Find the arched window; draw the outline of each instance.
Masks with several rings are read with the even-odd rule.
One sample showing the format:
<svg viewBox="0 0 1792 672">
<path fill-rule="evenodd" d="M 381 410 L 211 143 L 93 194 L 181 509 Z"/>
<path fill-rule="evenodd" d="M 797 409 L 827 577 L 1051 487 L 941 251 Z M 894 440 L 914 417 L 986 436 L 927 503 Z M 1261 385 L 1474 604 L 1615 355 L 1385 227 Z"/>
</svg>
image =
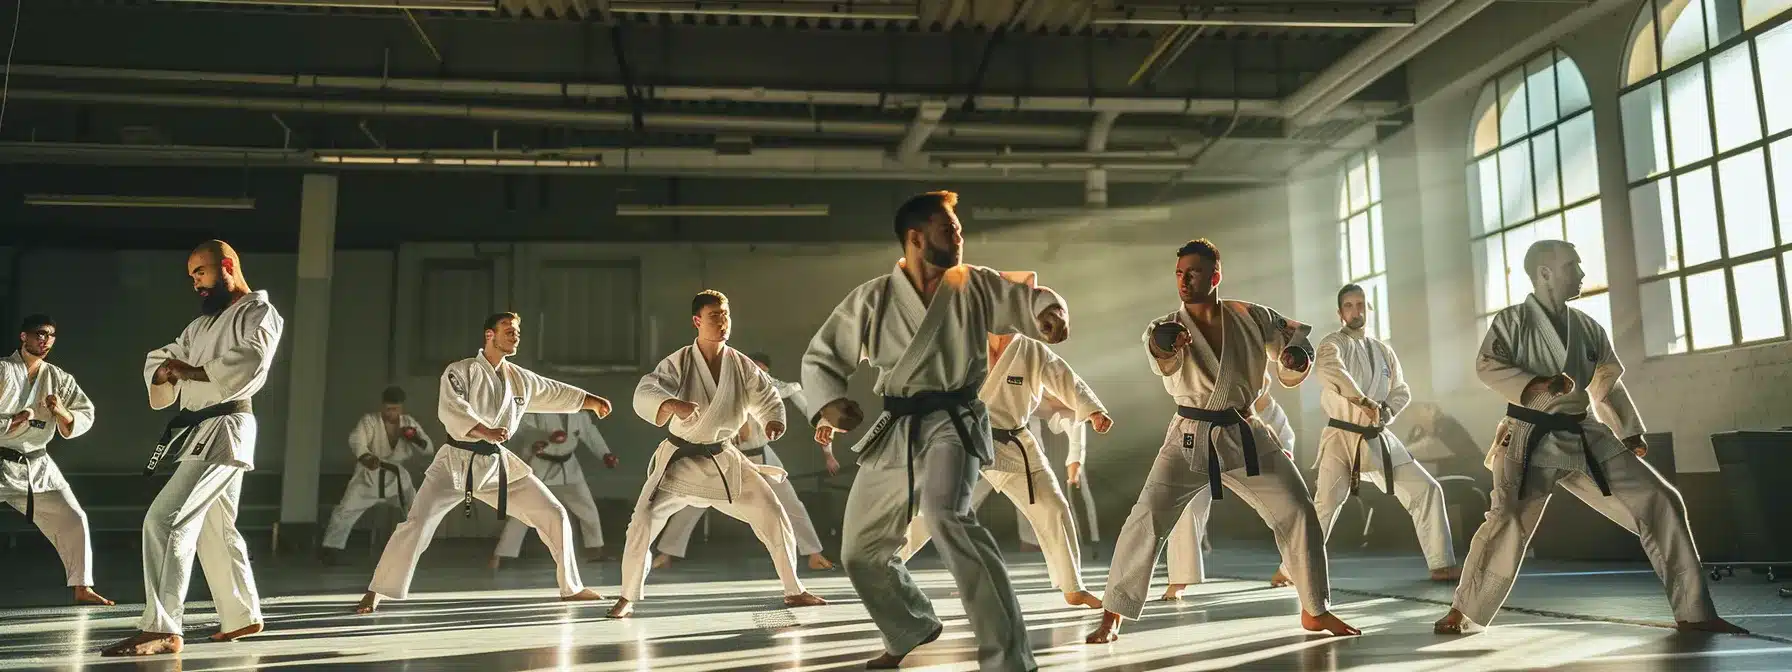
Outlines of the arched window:
<svg viewBox="0 0 1792 672">
<path fill-rule="evenodd" d="M 1564 239 L 1576 245 L 1586 274 L 1582 297 L 1570 303 L 1609 328 L 1610 314 L 1593 120 L 1588 89 L 1576 65 L 1564 53 L 1552 49 L 1498 76 L 1484 86 L 1472 118 L 1469 172 L 1470 215 L 1481 331 L 1485 331 L 1493 313 L 1524 301 L 1532 287 L 1523 267 L 1524 254 L 1535 240 Z"/>
<path fill-rule="evenodd" d="M 1630 34 L 1620 102 L 1647 355 L 1664 355 L 1787 338 L 1788 271 L 1792 271 L 1792 78 L 1785 71 L 1792 58 L 1792 0 L 1656 0 L 1646 3 Z"/>
<path fill-rule="evenodd" d="M 1365 325 L 1365 332 L 1370 336 L 1387 342 L 1390 336 L 1388 309 L 1386 255 L 1383 241 L 1384 225 L 1381 202 L 1382 198 L 1378 155 L 1372 150 L 1351 155 L 1344 164 L 1340 181 L 1338 201 L 1338 226 L 1341 279 L 1340 285 L 1354 283 L 1363 287 L 1375 320 Z"/>
</svg>

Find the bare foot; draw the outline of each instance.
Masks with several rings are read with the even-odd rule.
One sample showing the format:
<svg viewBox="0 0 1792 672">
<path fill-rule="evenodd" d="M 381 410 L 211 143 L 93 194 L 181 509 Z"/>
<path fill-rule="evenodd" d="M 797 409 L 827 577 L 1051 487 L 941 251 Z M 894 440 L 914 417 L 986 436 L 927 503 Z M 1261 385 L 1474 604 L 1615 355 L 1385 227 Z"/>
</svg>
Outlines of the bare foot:
<svg viewBox="0 0 1792 672">
<path fill-rule="evenodd" d="M 616 619 L 629 618 L 632 614 L 634 609 L 632 602 L 625 598 L 618 598 L 617 602 L 607 614 L 609 618 Z"/>
<path fill-rule="evenodd" d="M 1677 621 L 1676 626 L 1677 630 L 1730 634 L 1750 634 L 1747 630 L 1733 624 L 1721 618 L 1715 618 L 1707 621 Z"/>
<path fill-rule="evenodd" d="M 656 556 L 653 561 L 651 567 L 654 569 L 662 569 L 670 566 L 675 560 L 674 556 L 662 553 Z"/>
<path fill-rule="evenodd" d="M 1279 568 L 1271 578 L 1269 582 L 1271 587 L 1284 587 L 1293 585 L 1293 581 Z"/>
<path fill-rule="evenodd" d="M 1442 635 L 1460 635 L 1465 633 L 1469 621 L 1459 609 L 1452 608 L 1448 614 L 1434 623 L 1434 633 Z"/>
<path fill-rule="evenodd" d="M 586 588 L 577 593 L 560 598 L 563 602 L 582 601 L 593 601 L 605 599 L 600 594 L 593 589 Z"/>
<path fill-rule="evenodd" d="M 893 654 L 887 652 L 866 662 L 866 669 L 896 669 L 900 667 L 900 662 L 909 654 Z M 943 626 L 939 626 L 934 632 L 917 644 L 915 648 L 931 643 L 939 638 L 943 631 Z M 913 649 L 908 653 L 912 653 Z"/>
<path fill-rule="evenodd" d="M 1181 599 L 1182 592 L 1187 589 L 1189 584 L 1180 584 L 1172 583 L 1167 586 L 1166 591 L 1160 599 L 1163 601 L 1177 601 Z"/>
<path fill-rule="evenodd" d="M 502 563 L 502 559 L 498 555 L 494 554 L 489 559 L 488 565 L 489 569 L 496 570 L 500 568 Z"/>
<path fill-rule="evenodd" d="M 1064 597 L 1067 604 L 1074 606 L 1080 605 L 1095 609 L 1102 609 L 1103 605 L 1102 601 L 1090 592 L 1085 590 L 1064 592 Z"/>
<path fill-rule="evenodd" d="M 1460 566 L 1454 566 L 1438 569 L 1434 569 L 1429 572 L 1429 580 L 1435 582 L 1447 582 L 1454 583 L 1460 580 L 1462 569 Z"/>
<path fill-rule="evenodd" d="M 183 641 L 180 635 L 164 633 L 140 632 L 139 634 L 102 649 L 101 654 L 108 657 L 125 656 L 142 656 L 179 653 L 182 649 Z"/>
<path fill-rule="evenodd" d="M 115 605 L 115 602 L 100 595 L 95 592 L 88 586 L 77 586 L 73 588 L 74 603 L 80 605 L 90 605 L 111 606 Z"/>
<path fill-rule="evenodd" d="M 356 614 L 369 614 L 373 613 L 377 610 L 380 600 L 380 596 L 376 593 L 372 591 L 366 592 L 356 608 Z"/>
<path fill-rule="evenodd" d="M 1322 630 L 1338 636 L 1349 635 L 1360 635 L 1361 631 L 1350 626 L 1329 612 L 1316 616 L 1311 615 L 1303 609 L 1301 615 L 1301 623 L 1303 628 L 1309 631 L 1317 632 Z"/>
<path fill-rule="evenodd" d="M 832 562 L 820 553 L 816 553 L 808 556 L 808 567 L 812 570 L 831 570 L 836 567 Z"/>
<path fill-rule="evenodd" d="M 264 624 L 260 623 L 253 623 L 245 627 L 229 632 L 219 632 L 211 635 L 209 639 L 214 642 L 225 642 L 234 641 L 243 637 L 256 634 L 264 630 Z"/>
<path fill-rule="evenodd" d="M 800 607 L 823 606 L 829 603 L 825 600 L 809 592 L 805 592 L 795 595 L 788 595 L 784 597 L 784 604 L 788 607 Z"/>
<path fill-rule="evenodd" d="M 1086 636 L 1085 642 L 1089 644 L 1102 644 L 1114 642 L 1118 639 L 1122 619 L 1120 615 L 1110 611 L 1104 611 L 1100 624 L 1096 630 Z"/>
</svg>

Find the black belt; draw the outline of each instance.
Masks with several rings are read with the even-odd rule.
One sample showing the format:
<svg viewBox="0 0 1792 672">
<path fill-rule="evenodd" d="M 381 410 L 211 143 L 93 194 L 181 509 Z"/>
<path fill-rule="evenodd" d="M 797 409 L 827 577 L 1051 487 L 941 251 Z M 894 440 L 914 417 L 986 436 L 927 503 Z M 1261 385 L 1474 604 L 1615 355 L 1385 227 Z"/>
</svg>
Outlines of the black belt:
<svg viewBox="0 0 1792 672">
<path fill-rule="evenodd" d="M 915 447 L 919 442 L 920 420 L 930 413 L 943 411 L 947 413 L 961 441 L 963 449 L 985 462 L 991 461 L 989 457 L 978 451 L 980 444 L 976 443 L 961 418 L 960 409 L 970 410 L 982 385 L 982 380 L 977 380 L 962 388 L 948 391 L 928 391 L 905 397 L 883 396 L 883 411 L 888 414 L 890 423 L 905 417 L 913 417 L 909 425 L 906 446 L 906 465 L 908 490 L 907 519 L 912 519 L 915 511 L 914 494 L 915 489 L 914 464 Z M 874 431 L 881 432 L 885 427 L 878 427 Z"/>
<path fill-rule="evenodd" d="M 1508 403 L 1506 417 L 1533 425 L 1523 448 L 1522 467 L 1517 498 L 1522 500 L 1526 490 L 1530 465 L 1533 454 L 1546 434 L 1557 432 L 1573 433 L 1579 437 L 1585 462 L 1589 473 L 1604 496 L 1612 496 L 1609 484 L 1602 469 L 1592 454 L 1582 423 L 1588 416 L 1584 413 L 1573 414 L 1559 413 L 1550 413 Z"/>
<path fill-rule="evenodd" d="M 396 465 L 381 461 L 377 468 L 379 472 L 377 483 L 379 500 L 384 501 L 386 497 L 386 482 L 389 474 L 399 489 L 398 495 L 401 509 L 406 508 L 405 500 L 402 488 L 402 480 L 400 468 Z"/>
<path fill-rule="evenodd" d="M 1030 505 L 1036 503 L 1034 487 L 1031 477 L 1030 457 L 1025 446 L 1018 438 L 1020 432 L 1025 429 L 1008 429 L 992 428 L 992 436 L 995 441 L 1009 443 L 1017 447 L 1020 451 L 1023 460 L 1024 474 L 1026 478 Z"/>
<path fill-rule="evenodd" d="M 249 398 L 220 403 L 195 410 L 181 410 L 168 422 L 143 472 L 145 476 L 152 475 L 160 465 L 163 459 L 172 452 L 178 452 L 192 436 L 192 429 L 207 420 L 234 414 L 249 414 L 253 412 Z M 195 448 L 195 455 L 204 448 L 202 444 Z"/>
<path fill-rule="evenodd" d="M 34 520 L 34 497 L 35 491 L 30 467 L 31 463 L 48 457 L 47 451 L 24 452 L 5 447 L 0 447 L 0 461 L 16 463 L 26 465 L 26 473 L 25 477 L 27 493 L 25 514 L 28 520 Z"/>
<path fill-rule="evenodd" d="M 503 450 L 500 445 L 487 441 L 459 441 L 450 439 L 446 442 L 452 446 L 477 455 L 493 456 L 499 473 L 499 483 L 496 509 L 500 522 L 507 517 L 507 498 L 508 482 L 506 462 L 502 454 Z M 474 486 L 472 477 L 474 460 L 469 456 L 465 476 L 465 488 L 463 502 L 464 515 L 468 518 L 473 517 L 473 500 Z"/>
<path fill-rule="evenodd" d="M 1333 418 L 1328 420 L 1327 426 L 1355 434 L 1359 436 L 1352 460 L 1352 473 L 1350 487 L 1350 496 L 1357 496 L 1361 477 L 1362 450 L 1366 442 L 1375 441 L 1379 444 L 1384 481 L 1384 492 L 1392 495 L 1392 457 L 1386 441 L 1381 436 L 1385 429 L 1381 426 L 1364 426 Z"/>
<path fill-rule="evenodd" d="M 675 435 L 668 435 L 667 441 L 673 444 L 677 448 L 668 459 L 666 465 L 662 468 L 661 478 L 664 479 L 664 470 L 669 469 L 674 460 L 705 457 L 711 461 L 721 479 L 727 501 L 733 503 L 731 491 L 726 474 L 716 458 L 727 446 L 723 443 L 711 443 L 705 444 L 692 442 Z"/>
<path fill-rule="evenodd" d="M 1245 424 L 1252 412 L 1249 408 L 1212 410 L 1182 406 L 1178 406 L 1177 413 L 1181 418 L 1209 423 L 1208 438 L 1208 471 L 1210 479 L 1210 490 L 1213 501 L 1223 499 L 1221 478 L 1222 468 L 1214 441 L 1214 433 L 1229 427 Z M 1253 430 L 1247 425 L 1240 428 L 1247 477 L 1259 475 L 1261 470 Z"/>
</svg>

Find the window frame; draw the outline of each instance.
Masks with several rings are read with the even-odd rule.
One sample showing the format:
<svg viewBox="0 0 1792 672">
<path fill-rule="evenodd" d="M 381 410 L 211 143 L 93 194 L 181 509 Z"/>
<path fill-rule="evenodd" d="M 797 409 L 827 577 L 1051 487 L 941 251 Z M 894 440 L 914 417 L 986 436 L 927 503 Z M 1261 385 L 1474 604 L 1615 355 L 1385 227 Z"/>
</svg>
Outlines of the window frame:
<svg viewBox="0 0 1792 672">
<path fill-rule="evenodd" d="M 1336 213 L 1342 211 L 1336 218 L 1340 255 L 1340 286 L 1378 281 L 1383 296 L 1369 297 L 1375 321 L 1366 325 L 1365 334 L 1385 343 L 1390 342 L 1392 325 L 1384 312 L 1391 301 L 1391 288 L 1388 283 L 1389 267 L 1386 251 L 1385 185 L 1381 185 L 1380 173 L 1381 163 L 1377 149 L 1371 146 L 1350 152 L 1340 164 Z M 1368 221 L 1367 261 L 1369 273 L 1360 276 L 1352 273 L 1350 222 L 1360 215 Z M 1359 165 L 1364 171 L 1364 203 L 1359 207 L 1351 197 L 1350 173 Z M 1377 272 L 1377 260 L 1381 268 Z"/>
</svg>

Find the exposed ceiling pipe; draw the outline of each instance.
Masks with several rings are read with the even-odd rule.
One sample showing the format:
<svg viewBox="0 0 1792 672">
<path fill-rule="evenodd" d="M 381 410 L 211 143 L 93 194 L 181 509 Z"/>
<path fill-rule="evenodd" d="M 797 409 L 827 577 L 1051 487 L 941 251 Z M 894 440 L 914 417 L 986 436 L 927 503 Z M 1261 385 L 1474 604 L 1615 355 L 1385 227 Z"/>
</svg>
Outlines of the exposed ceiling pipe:
<svg viewBox="0 0 1792 672">
<path fill-rule="evenodd" d="M 534 82 L 422 78 L 391 78 L 303 74 L 285 75 L 17 64 L 9 69 L 14 77 L 38 77 L 61 80 L 82 79 L 278 87 L 297 89 L 350 90 L 441 95 L 529 97 L 581 101 L 620 100 L 629 97 L 626 86 L 575 82 Z M 1235 100 L 1152 97 L 1022 96 L 991 94 L 975 97 L 975 108 L 987 112 L 1114 112 L 1201 116 L 1232 114 L 1235 108 L 1247 116 L 1282 117 L 1284 110 L 1283 102 L 1270 99 Z M 961 94 L 685 86 L 642 86 L 639 90 L 645 99 L 662 101 L 727 102 L 914 109 L 935 100 L 959 107 L 967 98 Z M 1329 117 L 1335 119 L 1357 119 L 1390 113 L 1400 105 L 1393 101 L 1365 101 L 1339 105 Z"/>
<path fill-rule="evenodd" d="M 1119 116 L 1118 112 L 1103 112 L 1098 114 L 1090 128 L 1085 148 L 1090 154 L 1098 154 L 1105 151 L 1110 133 Z M 1098 167 L 1087 171 L 1085 178 L 1085 205 L 1095 208 L 1105 208 L 1108 202 L 1107 169 Z"/>
<path fill-rule="evenodd" d="M 748 2 L 681 2 L 661 0 L 614 0 L 609 7 L 613 14 L 659 14 L 835 19 L 914 21 L 919 18 L 919 2 L 896 3 L 782 2 L 770 1 Z"/>
<path fill-rule="evenodd" d="M 1372 36 L 1285 99 L 1283 116 L 1296 126 L 1312 125 L 1326 119 L 1336 107 L 1354 96 L 1469 20 L 1497 0 L 1428 0 L 1418 5 L 1415 25 L 1410 28 L 1392 28 L 1383 30 Z"/>
<path fill-rule="evenodd" d="M 915 118 L 911 121 L 907 132 L 897 150 L 897 157 L 906 162 L 913 162 L 918 157 L 928 138 L 938 126 L 946 110 L 946 104 L 936 101 L 932 101 L 915 111 Z"/>
</svg>

